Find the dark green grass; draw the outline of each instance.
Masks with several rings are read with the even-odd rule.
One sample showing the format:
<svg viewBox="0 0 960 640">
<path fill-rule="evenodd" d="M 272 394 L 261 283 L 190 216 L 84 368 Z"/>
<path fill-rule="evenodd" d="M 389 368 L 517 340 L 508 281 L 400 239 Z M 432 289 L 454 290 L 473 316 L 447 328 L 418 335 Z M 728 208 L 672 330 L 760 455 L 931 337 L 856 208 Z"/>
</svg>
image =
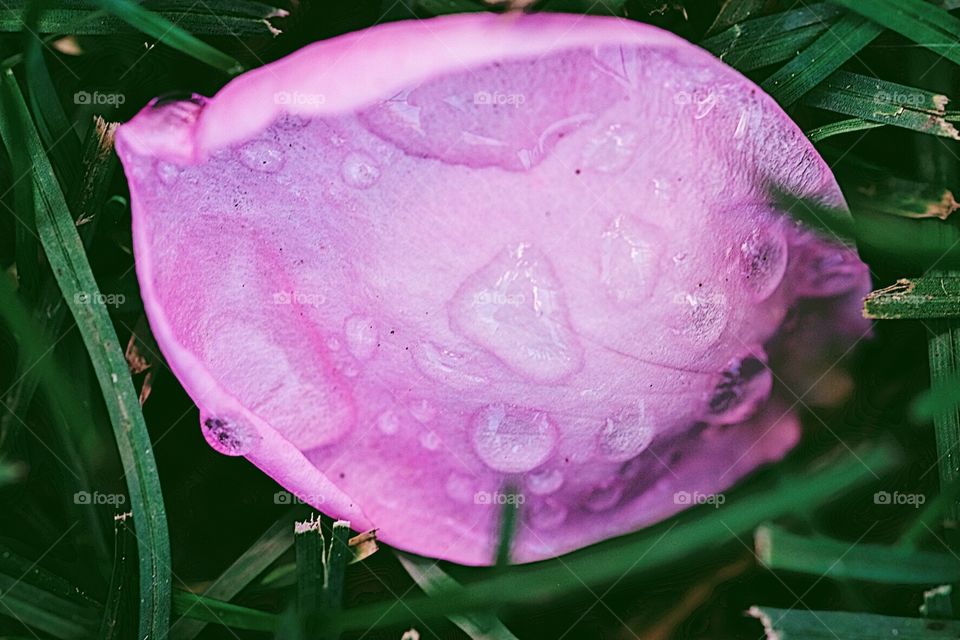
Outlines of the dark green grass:
<svg viewBox="0 0 960 640">
<path fill-rule="evenodd" d="M 308 43 L 385 21 L 464 11 L 505 10 L 472 0 L 419 0 L 409 3 L 332 0 L 275 5 L 249 1 L 113 0 L 46 2 L 0 1 L 0 496 L 0 638 L 308 638 L 333 637 L 396 638 L 413 627 L 425 638 L 760 637 L 759 617 L 791 638 L 874 637 L 896 628 L 903 637 L 933 638 L 956 632 L 952 589 L 933 589 L 960 578 L 954 523 L 960 491 L 960 324 L 956 281 L 960 263 L 960 230 L 947 198 L 960 190 L 959 117 L 947 100 L 960 92 L 960 19 L 950 3 L 913 0 L 839 0 L 808 5 L 787 0 L 607 1 L 541 0 L 528 9 L 621 15 L 676 31 L 745 72 L 780 100 L 831 163 L 855 214 L 851 225 L 814 206 L 791 206 L 798 218 L 858 244 L 879 289 L 910 280 L 869 298 L 866 309 L 878 320 L 876 336 L 849 359 L 856 390 L 841 408 L 804 412 L 805 440 L 783 463 L 757 473 L 719 509 L 695 509 L 644 531 L 535 565 L 513 568 L 507 561 L 516 511 L 503 512 L 498 567 L 475 570 L 403 555 L 347 542 L 348 532 L 325 519 L 294 540 L 293 524 L 312 515 L 244 461 L 215 455 L 199 436 L 197 412 L 159 355 L 145 322 L 132 266 L 127 195 L 111 149 L 112 128 L 93 116 L 123 122 L 155 95 L 214 92 L 238 72 L 262 65 Z M 924 506 L 875 504 L 877 493 L 923 495 Z M 74 97 L 79 92 L 122 95 L 119 105 L 86 105 Z M 82 304 L 97 293 L 112 296 L 113 305 Z"/>
</svg>

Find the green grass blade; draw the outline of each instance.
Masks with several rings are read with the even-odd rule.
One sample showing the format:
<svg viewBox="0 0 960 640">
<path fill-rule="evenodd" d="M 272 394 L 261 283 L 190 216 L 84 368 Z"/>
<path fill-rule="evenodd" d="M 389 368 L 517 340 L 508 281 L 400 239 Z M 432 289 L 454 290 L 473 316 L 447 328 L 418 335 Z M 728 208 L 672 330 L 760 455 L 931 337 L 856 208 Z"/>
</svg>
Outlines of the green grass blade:
<svg viewBox="0 0 960 640">
<path fill-rule="evenodd" d="M 723 61 L 741 71 L 748 71 L 788 60 L 810 45 L 845 12 L 828 3 L 819 3 L 771 15 L 746 21 L 732 26 L 718 34 L 703 40 L 700 45 L 715 54 Z"/>
<path fill-rule="evenodd" d="M 869 481 L 892 468 L 896 456 L 888 446 L 879 446 L 813 472 L 783 474 L 776 486 L 727 501 L 721 509 L 691 511 L 676 519 L 631 536 L 617 539 L 556 559 L 529 566 L 510 566 L 492 577 L 472 583 L 441 599 L 419 596 L 406 599 L 402 608 L 394 602 L 384 602 L 348 609 L 338 616 L 323 621 L 328 628 L 344 631 L 380 628 L 492 609 L 504 602 L 504 594 L 508 592 L 511 605 L 534 604 L 572 593 L 584 588 L 612 582 L 624 577 L 662 568 L 674 562 L 730 541 L 736 536 L 748 534 L 763 521 L 806 512 L 823 504 L 839 494 Z"/>
<path fill-rule="evenodd" d="M 920 422 L 931 420 L 937 415 L 955 410 L 960 404 L 960 375 L 955 375 L 941 381 L 919 396 L 911 408 L 911 415 L 914 420 Z"/>
<path fill-rule="evenodd" d="M 823 81 L 847 61 L 852 58 L 882 32 L 883 28 L 870 20 L 856 14 L 846 14 L 840 18 L 824 33 L 795 57 L 765 80 L 760 86 L 784 106 L 790 106 Z"/>
<path fill-rule="evenodd" d="M 461 585 L 438 566 L 438 561 L 409 554 L 396 552 L 398 559 L 406 571 L 422 590 L 429 596 L 441 598 L 454 591 L 462 589 Z M 453 614 L 448 618 L 473 640 L 516 640 L 516 636 L 494 615 L 489 613 L 477 613 L 458 616 Z"/>
<path fill-rule="evenodd" d="M 136 603 L 133 596 L 136 592 L 136 538 L 127 513 L 115 516 L 114 525 L 115 542 L 113 567 L 107 599 L 100 625 L 98 640 L 123 640 L 136 633 Z"/>
<path fill-rule="evenodd" d="M 951 599 L 952 589 L 952 585 L 942 585 L 926 591 L 923 593 L 924 601 L 920 608 L 921 615 L 926 618 L 943 619 L 953 618 L 953 609 Z"/>
<path fill-rule="evenodd" d="M 116 16 L 138 30 L 179 51 L 226 73 L 233 75 L 243 71 L 243 67 L 238 61 L 192 35 L 169 20 L 140 6 L 129 0 L 93 0 L 96 5 Z"/>
<path fill-rule="evenodd" d="M 763 565 L 774 571 L 790 571 L 838 580 L 852 579 L 887 584 L 918 584 L 931 585 L 960 580 L 960 559 L 950 554 L 916 550 L 903 546 L 885 546 L 841 541 L 820 536 L 810 537 L 794 534 L 778 527 L 767 525 L 758 528 L 755 534 L 755 543 L 757 555 Z"/>
<path fill-rule="evenodd" d="M 955 319 L 942 319 L 929 322 L 928 355 L 930 367 L 931 388 L 941 388 L 960 375 L 960 323 Z M 933 419 L 939 456 L 938 465 L 941 487 L 947 487 L 960 481 L 960 407 L 956 405 L 934 413 Z M 950 516 L 956 518 L 960 513 L 960 506 L 955 499 Z"/>
<path fill-rule="evenodd" d="M 819 87 L 806 96 L 804 104 L 882 124 L 896 126 L 934 135 L 960 140 L 960 132 L 948 121 L 945 106 L 949 101 L 946 96 L 904 85 L 880 80 L 849 72 L 839 71 L 831 76 Z"/>
<path fill-rule="evenodd" d="M 6 146 L 23 145 L 33 159 L 37 232 L 45 253 L 80 331 L 94 368 L 110 418 L 123 467 L 138 537 L 140 576 L 140 637 L 165 638 L 169 623 L 170 601 L 170 551 L 163 500 L 150 440 L 139 403 L 118 338 L 105 308 L 101 305 L 84 303 L 99 292 L 74 223 L 12 73 L 8 71 L 0 75 L 0 85 L 5 105 L 13 106 L 14 112 L 4 110 L 0 116 L 0 133 Z"/>
<path fill-rule="evenodd" d="M 145 2 L 143 8 L 154 11 L 158 15 L 194 35 L 227 36 L 262 36 L 275 35 L 279 32 L 272 23 L 272 19 L 286 16 L 287 12 L 278 8 L 255 2 L 217 3 L 194 3 L 177 0 L 165 0 L 161 2 Z M 47 6 L 39 14 L 31 31 L 38 34 L 109 35 L 134 32 L 135 29 L 122 20 L 108 14 L 104 11 L 80 7 L 65 2 L 60 5 Z M 0 32 L 18 32 L 23 28 L 22 11 L 14 1 L 0 7 Z"/>
<path fill-rule="evenodd" d="M 20 481 L 23 477 L 25 472 L 25 468 L 23 464 L 18 462 L 0 461 L 0 488 Z"/>
<path fill-rule="evenodd" d="M 905 319 L 960 318 L 960 277 L 931 275 L 924 277 L 898 280 L 895 284 L 870 293 L 864 301 L 864 314 L 866 318 L 886 320 Z"/>
<path fill-rule="evenodd" d="M 753 17 L 762 12 L 768 0 L 725 0 L 713 22 L 706 32 L 705 36 L 710 36 L 736 24 L 743 22 Z"/>
<path fill-rule="evenodd" d="M 960 634 L 960 621 L 938 621 L 934 624 L 925 619 L 894 617 L 865 613 L 852 613 L 829 611 L 812 611 L 799 608 L 787 610 L 755 605 L 749 609 L 749 615 L 761 621 L 768 637 L 783 640 L 877 640 L 889 638 L 900 640 L 929 640 L 955 638 Z"/>
<path fill-rule="evenodd" d="M 329 546 L 325 554 L 324 569 L 323 608 L 329 611 L 342 609 L 346 568 L 352 553 L 349 547 L 350 533 L 350 522 L 339 520 L 333 523 Z"/>
<path fill-rule="evenodd" d="M 315 619 L 321 605 L 324 583 L 324 541 L 320 519 L 312 516 L 309 520 L 295 523 L 295 538 L 298 615 L 303 622 L 308 624 Z"/>
<path fill-rule="evenodd" d="M 811 141 L 815 143 L 837 135 L 882 127 L 882 123 L 868 121 L 860 118 L 852 118 L 824 125 L 807 131 L 806 134 Z"/>
<path fill-rule="evenodd" d="M 176 588 L 173 592 L 173 613 L 187 616 L 209 623 L 213 623 L 236 629 L 242 629 L 254 631 L 272 631 L 276 628 L 279 617 L 275 614 L 240 606 L 181 590 Z"/>
<path fill-rule="evenodd" d="M 277 521 L 222 573 L 201 595 L 228 602 L 234 598 L 258 576 L 293 546 L 293 537 L 292 532 L 295 522 L 302 516 L 305 509 L 298 507 L 291 510 Z M 192 640 L 205 628 L 206 622 L 184 618 L 176 619 L 171 627 L 171 637 L 177 640 Z"/>
<path fill-rule="evenodd" d="M 830 0 L 835 3 L 859 14 L 921 45 L 929 48 L 939 55 L 955 63 L 960 65 L 960 47 L 956 46 L 960 38 L 960 20 L 943 9 L 923 0 Z"/>
</svg>

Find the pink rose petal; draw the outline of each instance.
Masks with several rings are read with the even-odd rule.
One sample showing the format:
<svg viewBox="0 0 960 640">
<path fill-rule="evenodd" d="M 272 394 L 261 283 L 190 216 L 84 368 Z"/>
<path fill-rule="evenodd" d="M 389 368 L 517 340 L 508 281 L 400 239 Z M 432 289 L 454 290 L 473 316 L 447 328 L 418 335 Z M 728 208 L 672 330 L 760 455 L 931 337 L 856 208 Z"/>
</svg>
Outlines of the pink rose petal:
<svg viewBox="0 0 960 640">
<path fill-rule="evenodd" d="M 509 16 L 473 15 L 385 25 L 320 43 L 237 78 L 213 98 L 149 106 L 118 132 L 117 146 L 130 183 L 137 270 L 148 317 L 169 364 L 201 409 L 203 435 L 218 451 L 245 456 L 290 491 L 357 528 L 378 527 L 384 541 L 415 552 L 470 564 L 492 561 L 503 486 L 517 484 L 524 503 L 513 557 L 520 562 L 549 557 L 653 523 L 729 486 L 759 465 L 780 458 L 800 437 L 792 405 L 835 357 L 869 329 L 857 310 L 870 278 L 855 253 L 798 229 L 771 201 L 772 189 L 842 208 L 843 198 L 825 163 L 777 105 L 740 74 L 675 36 L 635 22 L 564 15 Z"/>
</svg>

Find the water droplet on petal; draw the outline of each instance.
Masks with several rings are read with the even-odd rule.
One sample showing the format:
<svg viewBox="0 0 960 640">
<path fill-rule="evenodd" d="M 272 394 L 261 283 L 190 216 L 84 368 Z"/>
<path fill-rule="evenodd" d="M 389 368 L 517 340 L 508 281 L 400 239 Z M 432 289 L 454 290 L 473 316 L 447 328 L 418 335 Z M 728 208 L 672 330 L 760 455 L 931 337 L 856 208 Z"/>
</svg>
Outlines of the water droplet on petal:
<svg viewBox="0 0 960 640">
<path fill-rule="evenodd" d="M 558 490 L 562 485 L 564 481 L 563 474 L 557 469 L 543 469 L 528 473 L 525 478 L 526 486 L 531 493 L 538 495 L 548 495 Z"/>
<path fill-rule="evenodd" d="M 783 278 L 788 263 L 788 249 L 786 240 L 782 232 L 772 225 L 756 228 L 740 245 L 740 271 L 748 287 L 753 293 L 756 301 L 765 300 L 776 290 Z"/>
<path fill-rule="evenodd" d="M 432 430 L 428 430 L 421 433 L 419 437 L 420 444 L 426 449 L 432 451 L 438 449 L 441 443 L 441 440 L 438 434 Z"/>
<path fill-rule="evenodd" d="M 487 383 L 487 379 L 469 369 L 471 358 L 464 353 L 444 348 L 432 342 L 424 342 L 419 344 L 413 352 L 413 359 L 419 370 L 429 377 L 438 382 L 457 388 L 467 388 L 481 386 Z"/>
<path fill-rule="evenodd" d="M 182 172 L 181 168 L 174 164 L 161 160 L 156 163 L 156 172 L 161 182 L 168 185 L 174 183 L 181 174 Z"/>
<path fill-rule="evenodd" d="M 565 520 L 567 516 L 567 509 L 558 501 L 547 498 L 534 504 L 525 511 L 526 517 L 532 526 L 537 529 L 544 530 L 554 529 L 562 524 Z"/>
<path fill-rule="evenodd" d="M 641 407 L 632 409 L 623 409 L 616 414 L 606 419 L 599 436 L 598 451 L 611 461 L 625 461 L 636 456 L 645 450 L 653 440 L 656 432 L 654 425 L 644 409 Z"/>
<path fill-rule="evenodd" d="M 673 299 L 675 313 L 672 319 L 675 334 L 681 336 L 690 343 L 702 347 L 708 347 L 717 341 L 722 334 L 728 319 L 729 307 L 725 293 L 711 286 L 705 285 L 694 290 L 676 294 Z"/>
<path fill-rule="evenodd" d="M 429 422 L 435 418 L 437 414 L 437 410 L 435 406 L 426 399 L 418 399 L 409 403 L 408 408 L 409 413 L 419 422 L 424 423 Z"/>
<path fill-rule="evenodd" d="M 626 124 L 617 123 L 608 126 L 589 138 L 583 151 L 582 164 L 586 167 L 602 173 L 618 173 L 623 171 L 632 161 L 640 142 L 640 134 L 636 129 Z"/>
<path fill-rule="evenodd" d="M 353 152 L 346 156 L 342 164 L 341 171 L 343 179 L 348 185 L 361 189 L 365 189 L 374 185 L 378 180 L 380 176 L 380 170 L 373 159 L 365 153 Z"/>
<path fill-rule="evenodd" d="M 347 347 L 354 356 L 361 360 L 369 359 L 374 353 L 377 347 L 378 333 L 373 319 L 365 316 L 352 316 L 346 320 L 344 331 Z"/>
<path fill-rule="evenodd" d="M 472 442 L 477 455 L 489 468 L 507 473 L 522 473 L 536 468 L 550 457 L 558 440 L 557 428 L 544 413 L 533 410 L 496 404 L 485 407 L 478 412 L 473 420 Z"/>
<path fill-rule="evenodd" d="M 445 490 L 447 495 L 456 502 L 464 504 L 470 504 L 474 503 L 475 491 L 474 487 L 475 483 L 473 479 L 465 475 L 454 472 L 449 474 L 445 483 Z"/>
<path fill-rule="evenodd" d="M 586 499 L 585 506 L 588 510 L 595 512 L 599 512 L 608 510 L 616 506 L 620 500 L 623 492 L 622 487 L 617 483 L 612 482 L 603 484 L 594 489 Z"/>
<path fill-rule="evenodd" d="M 390 435 L 397 433 L 401 424 L 401 420 L 398 414 L 390 409 L 380 414 L 376 420 L 378 428 L 385 434 Z"/>
<path fill-rule="evenodd" d="M 233 456 L 242 456 L 250 452 L 261 440 L 261 436 L 252 425 L 231 418 L 208 416 L 202 416 L 201 420 L 203 435 L 210 446 L 222 454 Z"/>
<path fill-rule="evenodd" d="M 243 145 L 239 150 L 239 158 L 242 164 L 252 170 L 270 173 L 275 173 L 282 168 L 284 161 L 282 149 L 276 143 L 266 140 L 254 140 Z"/>
<path fill-rule="evenodd" d="M 732 360 L 720 374 L 709 401 L 709 421 L 714 424 L 734 424 L 748 419 L 757 412 L 770 395 L 773 382 L 772 374 L 765 361 L 766 357 L 760 347 L 755 347 L 750 355 Z"/>
<path fill-rule="evenodd" d="M 663 236 L 656 227 L 619 215 L 601 236 L 600 278 L 607 290 L 608 295 L 617 302 L 633 304 L 648 298 L 657 280 L 660 256 L 657 248 L 663 244 Z"/>
</svg>

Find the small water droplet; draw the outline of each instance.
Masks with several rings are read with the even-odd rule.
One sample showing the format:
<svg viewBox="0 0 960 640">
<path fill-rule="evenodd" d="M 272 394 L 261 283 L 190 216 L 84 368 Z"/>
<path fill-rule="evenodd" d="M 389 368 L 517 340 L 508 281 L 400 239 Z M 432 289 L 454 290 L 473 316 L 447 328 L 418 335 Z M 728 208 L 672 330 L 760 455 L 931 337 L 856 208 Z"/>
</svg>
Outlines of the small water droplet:
<svg viewBox="0 0 960 640">
<path fill-rule="evenodd" d="M 777 228 L 770 226 L 757 227 L 740 245 L 740 271 L 748 287 L 753 293 L 756 301 L 766 300 L 776 290 L 783 278 L 788 263 L 788 250 L 785 237 Z"/>
<path fill-rule="evenodd" d="M 182 172 L 182 169 L 176 165 L 161 160 L 156 163 L 156 173 L 161 182 L 168 185 L 173 183 L 178 179 Z"/>
<path fill-rule="evenodd" d="M 675 334 L 681 336 L 690 343 L 703 347 L 710 346 L 720 338 L 728 320 L 729 306 L 725 294 L 713 286 L 705 285 L 695 290 L 676 294 L 673 300 L 676 311 L 672 320 Z"/>
<path fill-rule="evenodd" d="M 421 433 L 419 437 L 420 444 L 426 449 L 432 451 L 438 449 L 441 443 L 441 439 L 435 431 L 431 430 L 428 430 Z"/>
<path fill-rule="evenodd" d="M 332 351 L 336 351 L 340 349 L 341 345 L 340 341 L 335 337 L 329 337 L 326 342 L 328 348 Z"/>
<path fill-rule="evenodd" d="M 709 401 L 709 421 L 714 424 L 729 424 L 738 423 L 748 419 L 759 410 L 770 394 L 773 382 L 772 374 L 766 363 L 766 357 L 761 348 L 756 345 L 749 355 L 732 360 L 720 374 Z"/>
<path fill-rule="evenodd" d="M 547 460 L 553 451 L 558 438 L 556 427 L 543 412 L 497 404 L 486 406 L 477 413 L 473 420 L 472 442 L 477 455 L 490 468 L 507 473 L 522 473 L 534 469 Z"/>
<path fill-rule="evenodd" d="M 588 510 L 595 512 L 599 512 L 608 510 L 616 506 L 621 499 L 623 491 L 621 486 L 615 482 L 609 482 L 600 485 L 594 489 L 586 499 L 585 506 Z"/>
<path fill-rule="evenodd" d="M 602 173 L 618 173 L 623 171 L 632 161 L 640 142 L 640 133 L 628 124 L 616 123 L 608 126 L 592 136 L 588 140 L 582 156 L 582 164 L 586 167 Z"/>
<path fill-rule="evenodd" d="M 551 498 L 547 498 L 533 504 L 526 512 L 526 517 L 534 528 L 542 530 L 548 530 L 553 529 L 561 525 L 566 520 L 567 514 L 567 509 L 558 501 Z"/>
<path fill-rule="evenodd" d="M 344 330 L 347 347 L 354 356 L 361 360 L 369 359 L 374 353 L 377 347 L 378 333 L 373 319 L 365 316 L 352 316 L 346 320 Z"/>
<path fill-rule="evenodd" d="M 426 399 L 418 399 L 410 402 L 408 406 L 408 411 L 418 422 L 425 423 L 429 422 L 435 418 L 437 414 L 437 410 L 435 406 Z"/>
<path fill-rule="evenodd" d="M 380 174 L 380 170 L 374 160 L 366 154 L 361 152 L 352 152 L 347 155 L 342 164 L 341 171 L 343 179 L 348 185 L 361 189 L 365 189 L 371 187 L 379 180 Z"/>
<path fill-rule="evenodd" d="M 401 424 L 401 420 L 397 413 L 391 410 L 387 410 L 380 414 L 376 420 L 378 428 L 385 434 L 390 435 L 397 433 Z"/>
<path fill-rule="evenodd" d="M 239 150 L 239 158 L 242 164 L 252 170 L 270 173 L 276 173 L 282 168 L 284 161 L 282 149 L 276 143 L 266 140 L 254 140 L 243 145 Z"/>
<path fill-rule="evenodd" d="M 487 383 L 486 378 L 470 370 L 471 358 L 463 352 L 451 350 L 440 346 L 432 342 L 424 342 L 419 344 L 413 352 L 413 359 L 419 370 L 434 380 L 458 388 L 482 386 Z"/>
<path fill-rule="evenodd" d="M 448 496 L 455 501 L 464 504 L 474 504 L 475 488 L 474 490 L 475 483 L 473 479 L 465 475 L 454 472 L 449 474 L 445 483 L 445 490 Z"/>
<path fill-rule="evenodd" d="M 221 453 L 232 456 L 239 456 L 246 455 L 259 443 L 262 438 L 255 428 L 244 422 L 229 418 L 209 416 L 201 416 L 202 433 L 210 446 Z"/>
<path fill-rule="evenodd" d="M 599 435 L 598 449 L 603 456 L 612 461 L 626 461 L 644 451 L 652 442 L 656 433 L 655 426 L 642 406 L 638 408 L 622 409 L 614 415 L 606 419 Z"/>
<path fill-rule="evenodd" d="M 538 495 L 547 495 L 555 492 L 561 487 L 564 481 L 563 474 L 557 469 L 545 469 L 530 472 L 526 475 L 525 480 L 527 489 L 532 493 Z"/>
</svg>

